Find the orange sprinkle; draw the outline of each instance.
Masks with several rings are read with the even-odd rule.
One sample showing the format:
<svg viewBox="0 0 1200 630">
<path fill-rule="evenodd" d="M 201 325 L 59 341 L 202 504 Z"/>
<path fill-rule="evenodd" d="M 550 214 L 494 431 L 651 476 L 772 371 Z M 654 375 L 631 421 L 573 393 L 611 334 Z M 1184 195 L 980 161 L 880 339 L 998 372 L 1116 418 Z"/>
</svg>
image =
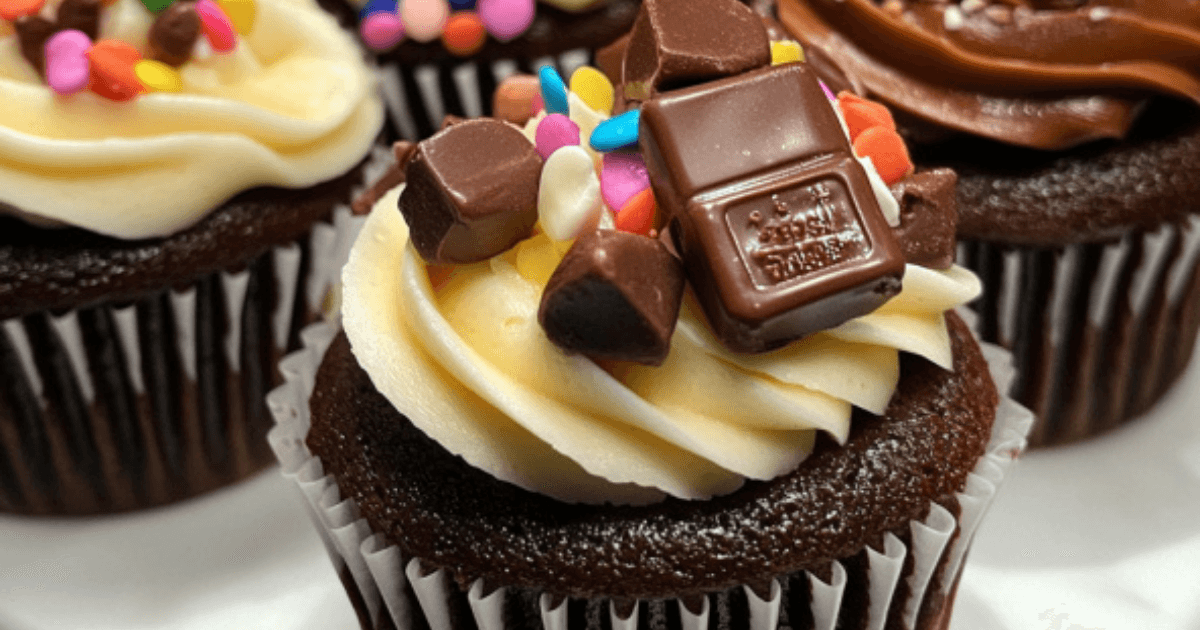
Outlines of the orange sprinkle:
<svg viewBox="0 0 1200 630">
<path fill-rule="evenodd" d="M 455 13 L 448 18 L 442 33 L 443 46 L 452 53 L 459 56 L 469 56 L 479 51 L 485 43 L 486 33 L 482 20 L 475 11 L 464 11 Z"/>
<path fill-rule="evenodd" d="M 9 21 L 14 21 L 19 17 L 37 14 L 41 9 L 45 0 L 0 0 L 0 18 Z"/>
<path fill-rule="evenodd" d="M 892 130 L 896 129 L 895 122 L 889 109 L 880 103 L 862 98 L 848 91 L 843 91 L 838 94 L 838 103 L 849 130 L 852 139 L 856 138 L 861 131 L 873 126 L 880 125 Z"/>
<path fill-rule="evenodd" d="M 644 235 L 648 235 L 653 228 L 656 208 L 655 199 L 651 188 L 647 188 L 629 199 L 616 215 L 614 223 L 616 228 L 620 230 Z"/>
<path fill-rule="evenodd" d="M 141 58 L 139 51 L 128 43 L 117 40 L 100 40 L 86 54 L 90 62 L 92 76 L 90 88 L 99 95 L 112 100 L 123 101 L 132 99 L 146 89 L 137 77 L 134 66 Z"/>
<path fill-rule="evenodd" d="M 912 172 L 914 167 L 903 140 L 896 131 L 883 126 L 875 126 L 862 131 L 855 140 L 853 144 L 855 152 L 859 157 L 869 157 L 877 172 L 887 185 L 891 185 L 899 181 Z"/>
</svg>

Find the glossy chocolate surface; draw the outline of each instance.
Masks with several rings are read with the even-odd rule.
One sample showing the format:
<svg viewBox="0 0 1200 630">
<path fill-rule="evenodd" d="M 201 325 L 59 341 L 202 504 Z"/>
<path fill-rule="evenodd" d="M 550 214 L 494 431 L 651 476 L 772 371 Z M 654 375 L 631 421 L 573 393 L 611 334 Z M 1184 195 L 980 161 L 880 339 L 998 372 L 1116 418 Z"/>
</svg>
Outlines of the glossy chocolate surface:
<svg viewBox="0 0 1200 630">
<path fill-rule="evenodd" d="M 840 125 L 814 74 L 804 64 L 787 64 L 664 94 L 643 105 L 641 144 L 656 196 L 669 217 L 689 278 L 715 331 L 732 350 L 747 352 L 764 351 L 872 311 L 899 291 L 905 258 L 884 218 L 862 168 L 856 161 Z"/>
<path fill-rule="evenodd" d="M 564 257 L 544 288 L 538 319 L 550 340 L 567 351 L 580 353 L 592 358 L 631 361 L 653 365 L 661 365 L 668 353 L 683 294 L 684 276 L 682 264 L 659 240 L 632 233 L 610 230 L 598 230 L 580 236 Z"/>
<path fill-rule="evenodd" d="M 736 0 L 645 0 L 631 33 L 623 64 L 624 97 L 634 100 L 646 100 L 658 92 L 740 73 L 768 65 L 771 59 L 769 42 L 760 17 L 751 9 Z"/>
<path fill-rule="evenodd" d="M 956 253 L 957 206 L 955 192 L 957 176 L 953 170 L 946 168 L 940 168 L 915 173 L 890 187 L 900 207 L 900 226 L 894 230 L 907 262 L 936 269 L 946 269 L 954 264 Z"/>
<path fill-rule="evenodd" d="M 409 226 L 412 243 L 427 262 L 438 264 L 468 263 L 483 260 L 504 251 L 528 235 L 537 219 L 537 192 L 543 163 L 533 146 L 516 127 L 496 119 L 476 119 L 447 126 L 430 138 L 419 143 L 406 169 L 407 186 L 399 198 L 399 208 Z"/>
</svg>

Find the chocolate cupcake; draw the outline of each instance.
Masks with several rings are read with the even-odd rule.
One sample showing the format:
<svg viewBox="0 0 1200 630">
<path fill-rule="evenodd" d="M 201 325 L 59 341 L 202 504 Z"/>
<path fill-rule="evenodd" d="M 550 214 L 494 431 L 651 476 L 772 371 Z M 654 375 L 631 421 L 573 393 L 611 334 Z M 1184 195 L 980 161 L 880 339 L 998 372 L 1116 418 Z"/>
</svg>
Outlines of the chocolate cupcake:
<svg viewBox="0 0 1200 630">
<path fill-rule="evenodd" d="M 245 477 L 273 461 L 264 437 L 271 424 L 262 397 L 279 379 L 277 360 L 299 344 L 299 329 L 319 317 L 325 295 L 349 246 L 342 227 L 383 123 L 383 108 L 357 43 L 330 16 L 307 1 L 261 0 L 249 15 L 211 3 L 180 2 L 151 7 L 127 0 L 104 4 L 66 0 L 0 21 L 0 69 L 0 333 L 0 511 L 44 515 L 78 515 L 133 510 L 177 501 Z"/>
<path fill-rule="evenodd" d="M 1013 349 L 1019 370 L 1014 395 L 1042 418 L 1031 439 L 1033 445 L 1061 444 L 1098 434 L 1148 410 L 1181 374 L 1191 355 L 1200 320 L 1196 307 L 1200 289 L 1192 164 L 1198 155 L 1200 93 L 1190 61 L 1198 52 L 1195 35 L 1200 13 L 1187 2 L 946 2 L 779 0 L 779 20 L 802 41 L 832 87 L 854 90 L 893 107 L 918 166 L 951 166 L 959 173 L 958 198 L 963 262 L 982 276 L 986 290 L 977 305 L 982 337 Z"/>
<path fill-rule="evenodd" d="M 540 129 L 552 117 L 539 115 L 525 131 L 491 118 L 458 122 L 419 143 L 406 160 L 405 183 L 378 199 L 344 269 L 343 335 L 332 324 L 306 330 L 306 350 L 283 361 L 288 382 L 268 397 L 277 421 L 271 444 L 306 496 L 365 627 L 746 627 L 947 627 L 955 584 L 978 519 L 1022 444 L 1030 415 L 999 395 L 993 378 L 1005 379 L 1002 354 L 992 366 L 952 309 L 977 294 L 978 280 L 940 255 L 903 244 L 924 241 L 917 217 L 933 213 L 954 181 L 947 172 L 906 176 L 893 197 L 855 156 L 836 110 L 805 63 L 771 64 L 764 30 L 758 64 L 723 64 L 690 86 L 662 92 L 653 80 L 632 147 L 619 159 L 645 164 L 645 186 L 614 214 L 600 184 L 612 152 L 590 153 L 622 136 L 625 122 L 581 109 L 577 97 L 543 85 L 548 108 L 568 103 L 583 145 L 550 143 Z M 727 2 L 701 3 L 740 16 Z M 752 123 L 775 133 L 748 136 Z M 671 29 L 670 21 L 651 20 L 654 29 Z"/>
</svg>

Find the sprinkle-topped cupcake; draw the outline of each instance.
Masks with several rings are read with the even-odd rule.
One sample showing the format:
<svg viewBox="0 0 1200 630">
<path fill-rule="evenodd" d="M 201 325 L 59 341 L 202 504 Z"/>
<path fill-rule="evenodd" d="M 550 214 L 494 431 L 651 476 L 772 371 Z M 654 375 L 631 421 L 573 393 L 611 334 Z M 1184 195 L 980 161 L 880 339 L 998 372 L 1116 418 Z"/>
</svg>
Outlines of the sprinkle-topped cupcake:
<svg viewBox="0 0 1200 630">
<path fill-rule="evenodd" d="M 287 470 L 297 473 L 353 577 L 347 582 L 364 603 L 364 624 L 582 628 L 601 617 L 625 628 L 674 619 L 683 627 L 764 623 L 945 628 L 959 567 L 981 510 L 1020 445 L 1029 418 L 999 398 L 986 359 L 952 309 L 978 293 L 975 276 L 952 264 L 953 241 L 921 224 L 945 214 L 953 173 L 897 171 L 891 189 L 873 163 L 890 164 L 902 157 L 856 137 L 896 133 L 871 103 L 827 93 L 793 44 L 772 47 L 760 18 L 735 1 L 689 3 L 747 41 L 719 48 L 685 36 L 686 18 L 672 0 L 648 0 L 624 52 L 624 78 L 606 90 L 587 79 L 578 93 L 549 67 L 539 72 L 539 111 L 522 128 L 497 119 L 455 121 L 417 145 L 399 145 L 404 183 L 377 199 L 344 272 L 344 335 L 313 329 L 308 353 L 288 359 L 298 378 L 272 396 L 280 425 L 272 439 Z M 640 84 L 630 90 L 630 66 L 648 59 Z M 603 110 L 623 100 L 617 117 Z"/>
</svg>

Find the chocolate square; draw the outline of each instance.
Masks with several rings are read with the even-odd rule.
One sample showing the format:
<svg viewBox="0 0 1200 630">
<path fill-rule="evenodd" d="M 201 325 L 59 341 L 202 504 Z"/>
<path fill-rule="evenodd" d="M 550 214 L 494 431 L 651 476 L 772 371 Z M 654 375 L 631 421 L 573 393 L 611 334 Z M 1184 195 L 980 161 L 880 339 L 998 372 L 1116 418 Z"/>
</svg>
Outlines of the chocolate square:
<svg viewBox="0 0 1200 630">
<path fill-rule="evenodd" d="M 899 291 L 905 259 L 879 207 L 868 180 L 814 74 L 800 63 L 765 69 L 663 95 L 644 104 L 640 141 L 656 195 L 671 218 L 672 229 L 689 277 L 715 331 L 732 350 L 747 352 L 764 351 L 872 311 Z"/>
<path fill-rule="evenodd" d="M 471 119 L 451 125 L 419 144 L 408 165 L 405 176 L 407 184 L 399 199 L 399 208 L 408 224 L 412 241 L 423 258 L 429 263 L 448 264 L 477 262 L 503 252 L 528 235 L 537 219 L 537 192 L 543 163 L 534 146 L 516 127 L 497 119 Z"/>
</svg>

